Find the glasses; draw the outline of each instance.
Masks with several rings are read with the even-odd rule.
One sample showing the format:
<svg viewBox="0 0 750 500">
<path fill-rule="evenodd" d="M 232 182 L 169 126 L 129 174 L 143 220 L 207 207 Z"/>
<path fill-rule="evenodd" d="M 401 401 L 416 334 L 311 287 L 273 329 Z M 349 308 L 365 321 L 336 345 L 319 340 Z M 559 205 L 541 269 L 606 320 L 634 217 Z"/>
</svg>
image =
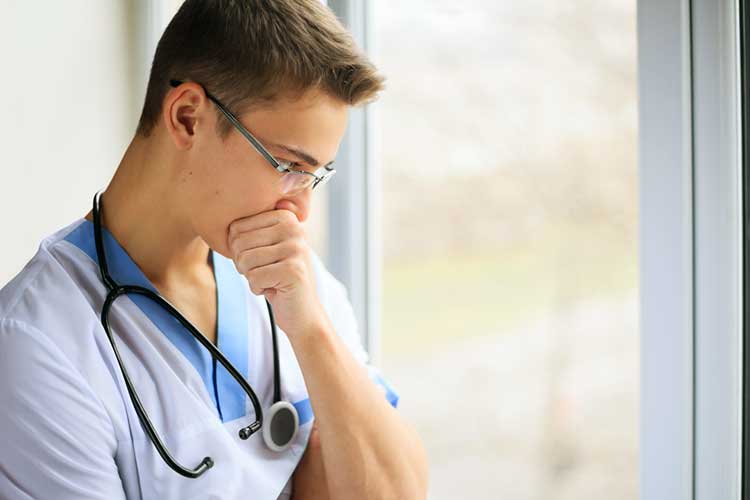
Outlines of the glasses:
<svg viewBox="0 0 750 500">
<path fill-rule="evenodd" d="M 295 195 L 309 188 L 314 189 L 318 186 L 327 183 L 336 171 L 330 164 L 320 167 L 314 173 L 291 168 L 291 162 L 279 161 L 272 155 L 266 149 L 241 123 L 222 103 L 204 88 L 206 95 L 218 108 L 236 129 L 248 140 L 258 153 L 266 159 L 275 170 L 285 174 L 280 180 L 280 191 L 286 195 Z M 171 79 L 169 84 L 175 88 L 184 82 L 180 80 Z"/>
</svg>

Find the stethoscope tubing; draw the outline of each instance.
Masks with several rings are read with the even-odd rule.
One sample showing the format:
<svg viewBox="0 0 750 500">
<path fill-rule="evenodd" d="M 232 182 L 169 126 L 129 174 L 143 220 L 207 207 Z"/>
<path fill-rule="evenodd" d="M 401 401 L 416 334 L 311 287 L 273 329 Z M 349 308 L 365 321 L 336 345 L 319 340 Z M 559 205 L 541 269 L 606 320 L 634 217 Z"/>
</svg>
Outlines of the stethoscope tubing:
<svg viewBox="0 0 750 500">
<path fill-rule="evenodd" d="M 263 427 L 263 412 L 258 398 L 253 389 L 227 358 L 168 301 L 148 288 L 132 285 L 120 285 L 110 276 L 104 250 L 99 209 L 101 193 L 97 192 L 94 197 L 93 210 L 95 241 L 100 273 L 107 290 L 107 294 L 101 311 L 101 322 L 114 352 L 129 394 L 137 414 L 147 433 L 163 460 L 174 470 L 185 477 L 196 478 L 214 465 L 212 458 L 206 455 L 196 468 L 190 469 L 183 466 L 174 459 L 159 436 L 146 412 L 124 365 L 110 328 L 108 315 L 114 301 L 121 295 L 138 294 L 154 301 L 164 308 L 186 328 L 209 352 L 214 360 L 218 360 L 243 389 L 250 399 L 254 408 L 256 419 L 253 423 L 239 430 L 238 434 L 241 439 L 246 440 Z M 272 328 L 274 359 L 274 404 L 280 401 L 278 348 L 276 330 L 271 307 L 266 299 Z"/>
</svg>

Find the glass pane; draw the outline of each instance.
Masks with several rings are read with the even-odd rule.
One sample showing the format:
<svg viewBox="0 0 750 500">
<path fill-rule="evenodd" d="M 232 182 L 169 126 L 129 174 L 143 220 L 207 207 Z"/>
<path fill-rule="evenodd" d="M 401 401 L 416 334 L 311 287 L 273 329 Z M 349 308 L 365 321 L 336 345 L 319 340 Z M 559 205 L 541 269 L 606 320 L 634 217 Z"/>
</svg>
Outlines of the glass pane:
<svg viewBox="0 0 750 500">
<path fill-rule="evenodd" d="M 374 60 L 388 78 L 386 93 L 376 105 L 379 167 L 383 173 L 383 369 L 401 394 L 399 409 L 416 425 L 430 453 L 431 498 L 596 499 L 633 499 L 638 495 L 638 366 L 636 0 L 582 0 L 578 2 L 487 0 L 464 3 L 446 0 L 373 0 Z"/>
</svg>

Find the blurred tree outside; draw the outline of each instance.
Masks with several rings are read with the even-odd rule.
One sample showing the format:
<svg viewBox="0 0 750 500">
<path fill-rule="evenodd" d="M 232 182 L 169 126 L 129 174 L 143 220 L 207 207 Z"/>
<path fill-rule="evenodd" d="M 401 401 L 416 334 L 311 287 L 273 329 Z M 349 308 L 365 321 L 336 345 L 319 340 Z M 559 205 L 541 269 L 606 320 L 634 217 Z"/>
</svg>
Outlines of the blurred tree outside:
<svg viewBox="0 0 750 500">
<path fill-rule="evenodd" d="M 431 498 L 455 498 L 459 494 L 485 498 L 634 498 L 638 492 L 637 116 L 635 0 L 553 2 L 548 0 L 451 2 L 447 0 L 374 1 L 375 61 L 388 78 L 386 91 L 376 106 L 379 167 L 383 173 L 384 292 L 383 303 L 384 370 L 402 394 L 401 409 L 416 423 L 430 451 L 432 479 Z"/>
</svg>

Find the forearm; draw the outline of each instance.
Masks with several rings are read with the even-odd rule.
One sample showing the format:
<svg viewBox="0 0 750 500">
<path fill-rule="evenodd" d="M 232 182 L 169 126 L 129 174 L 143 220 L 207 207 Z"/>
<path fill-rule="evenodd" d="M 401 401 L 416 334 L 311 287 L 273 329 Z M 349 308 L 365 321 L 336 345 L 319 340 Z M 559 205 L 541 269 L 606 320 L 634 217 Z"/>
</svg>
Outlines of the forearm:
<svg viewBox="0 0 750 500">
<path fill-rule="evenodd" d="M 332 499 L 381 499 L 420 499 L 426 497 L 428 466 L 424 448 L 414 429 L 405 422 L 370 379 L 366 369 L 358 363 L 335 332 L 328 326 L 290 338 L 304 377 L 317 423 L 328 485 Z"/>
</svg>

